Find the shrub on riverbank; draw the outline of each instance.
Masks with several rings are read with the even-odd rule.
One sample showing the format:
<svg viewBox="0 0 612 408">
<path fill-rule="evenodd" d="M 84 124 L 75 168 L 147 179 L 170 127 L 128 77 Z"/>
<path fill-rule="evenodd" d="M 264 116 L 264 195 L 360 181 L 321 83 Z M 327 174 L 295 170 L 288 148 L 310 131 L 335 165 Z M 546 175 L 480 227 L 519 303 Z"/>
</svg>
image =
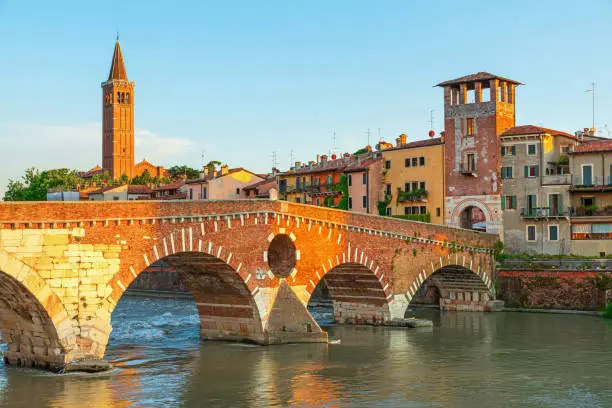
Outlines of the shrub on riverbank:
<svg viewBox="0 0 612 408">
<path fill-rule="evenodd" d="M 602 313 L 602 317 L 610 319 L 612 319 L 612 303 L 607 303 L 606 307 Z"/>
</svg>

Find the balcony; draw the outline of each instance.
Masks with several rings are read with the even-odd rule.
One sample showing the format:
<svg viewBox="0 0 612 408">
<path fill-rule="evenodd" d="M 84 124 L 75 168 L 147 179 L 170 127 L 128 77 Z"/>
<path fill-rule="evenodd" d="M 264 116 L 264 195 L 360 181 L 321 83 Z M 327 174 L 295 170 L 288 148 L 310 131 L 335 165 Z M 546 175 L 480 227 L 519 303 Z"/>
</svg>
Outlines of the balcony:
<svg viewBox="0 0 612 408">
<path fill-rule="evenodd" d="M 606 178 L 598 176 L 593 177 L 588 179 L 584 179 L 580 176 L 575 176 L 572 184 L 570 187 L 570 191 L 575 192 L 608 192 L 612 191 L 612 180 L 610 176 L 606 177 Z"/>
<path fill-rule="evenodd" d="M 459 173 L 463 175 L 470 176 L 474 177 L 478 175 L 478 171 L 475 166 L 465 165 L 467 164 L 462 164 L 459 169 Z"/>
<path fill-rule="evenodd" d="M 599 208 L 598 206 L 594 205 L 585 206 L 573 207 L 570 208 L 570 217 L 612 217 L 612 206 L 607 206 L 603 208 Z"/>
<path fill-rule="evenodd" d="M 555 174 L 553 175 L 544 175 L 542 178 L 542 184 L 545 185 L 570 185 L 571 183 L 571 175 L 569 174 Z"/>
<path fill-rule="evenodd" d="M 564 210 L 559 208 L 541 207 L 534 207 L 530 208 L 521 208 L 521 218 L 538 219 L 557 218 L 564 217 L 568 215 L 568 211 L 562 211 Z"/>
<path fill-rule="evenodd" d="M 427 195 L 427 191 L 423 189 L 418 189 L 406 192 L 398 191 L 398 202 L 426 202 Z"/>
</svg>

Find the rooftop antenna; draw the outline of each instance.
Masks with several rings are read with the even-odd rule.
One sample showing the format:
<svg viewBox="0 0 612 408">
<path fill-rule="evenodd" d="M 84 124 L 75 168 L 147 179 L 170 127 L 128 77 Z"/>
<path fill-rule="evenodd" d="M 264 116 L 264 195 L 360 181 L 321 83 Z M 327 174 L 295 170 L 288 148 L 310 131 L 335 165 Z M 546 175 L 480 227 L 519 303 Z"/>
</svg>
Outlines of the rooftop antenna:
<svg viewBox="0 0 612 408">
<path fill-rule="evenodd" d="M 272 154 L 272 167 L 275 168 L 278 166 L 277 153 L 277 151 L 273 151 Z"/>
<path fill-rule="evenodd" d="M 434 130 L 434 117 L 433 115 L 434 109 L 430 109 L 429 114 L 430 112 L 430 118 L 428 122 L 430 126 L 430 130 Z"/>
<path fill-rule="evenodd" d="M 205 150 L 202 150 L 201 153 L 201 161 L 202 167 L 204 167 L 206 163 L 205 162 Z"/>
<path fill-rule="evenodd" d="M 378 128 L 378 134 L 379 142 L 383 141 L 382 140 L 381 133 L 381 128 Z"/>
<path fill-rule="evenodd" d="M 585 91 L 586 92 L 591 92 L 592 94 L 592 129 L 595 129 L 595 88 L 596 84 L 594 80 L 591 84 L 591 88 Z"/>
<path fill-rule="evenodd" d="M 116 36 L 116 40 L 118 43 L 119 39 L 119 31 L 117 31 Z"/>
<path fill-rule="evenodd" d="M 332 137 L 332 152 L 335 153 L 337 149 L 336 146 L 336 132 L 334 129 Z"/>
<path fill-rule="evenodd" d="M 371 133 L 370 128 L 368 128 L 366 133 L 367 135 L 367 144 L 369 147 L 370 143 L 370 139 Z"/>
<path fill-rule="evenodd" d="M 295 153 L 293 149 L 290 152 L 290 167 L 292 166 L 295 160 Z"/>
</svg>

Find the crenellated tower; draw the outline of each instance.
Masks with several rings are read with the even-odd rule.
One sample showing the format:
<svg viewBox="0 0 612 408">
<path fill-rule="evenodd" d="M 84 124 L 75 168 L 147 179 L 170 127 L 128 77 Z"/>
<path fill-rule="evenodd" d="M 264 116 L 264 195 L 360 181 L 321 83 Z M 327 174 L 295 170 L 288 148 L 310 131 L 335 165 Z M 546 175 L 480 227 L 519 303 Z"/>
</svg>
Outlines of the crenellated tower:
<svg viewBox="0 0 612 408">
<path fill-rule="evenodd" d="M 108 171 L 113 179 L 119 179 L 124 174 L 130 179 L 135 176 L 134 161 L 134 92 L 135 82 L 129 82 L 118 37 L 117 37 L 108 79 L 101 84 L 103 92 L 103 112 L 102 133 L 103 169 Z"/>
</svg>

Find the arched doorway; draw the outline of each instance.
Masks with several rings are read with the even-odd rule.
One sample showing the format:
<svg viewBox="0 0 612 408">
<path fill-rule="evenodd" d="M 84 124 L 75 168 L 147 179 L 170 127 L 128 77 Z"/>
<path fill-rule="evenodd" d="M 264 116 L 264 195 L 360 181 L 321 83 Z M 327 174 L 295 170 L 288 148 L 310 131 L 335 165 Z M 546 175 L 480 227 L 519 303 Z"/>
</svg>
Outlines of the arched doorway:
<svg viewBox="0 0 612 408">
<path fill-rule="evenodd" d="M 459 217 L 460 221 L 460 227 L 466 229 L 470 229 L 478 231 L 486 232 L 487 225 L 487 221 L 486 216 L 482 209 L 475 205 L 471 205 L 464 208 L 461 212 Z"/>
</svg>

